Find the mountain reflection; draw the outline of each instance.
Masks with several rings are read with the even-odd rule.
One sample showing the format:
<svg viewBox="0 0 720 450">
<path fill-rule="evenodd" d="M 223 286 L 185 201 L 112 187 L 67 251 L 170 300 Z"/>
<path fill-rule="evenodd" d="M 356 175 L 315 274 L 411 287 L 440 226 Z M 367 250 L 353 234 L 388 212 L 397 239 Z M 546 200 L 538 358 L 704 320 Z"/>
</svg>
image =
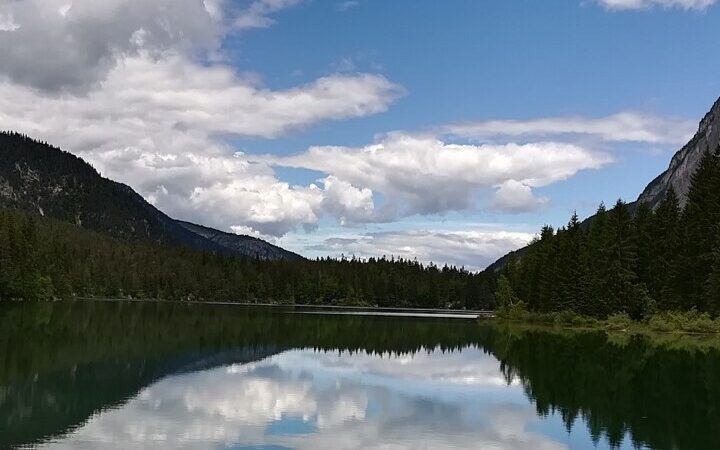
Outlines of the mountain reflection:
<svg viewBox="0 0 720 450">
<path fill-rule="evenodd" d="M 294 448 L 463 448 L 532 449 L 638 447 L 661 449 L 719 448 L 720 360 L 716 343 L 672 337 L 662 340 L 601 333 L 550 333 L 524 329 L 482 326 L 473 321 L 303 315 L 259 308 L 174 304 L 77 302 L 67 303 L 0 305 L 0 400 L 0 448 L 32 446 L 39 448 L 273 449 Z"/>
</svg>

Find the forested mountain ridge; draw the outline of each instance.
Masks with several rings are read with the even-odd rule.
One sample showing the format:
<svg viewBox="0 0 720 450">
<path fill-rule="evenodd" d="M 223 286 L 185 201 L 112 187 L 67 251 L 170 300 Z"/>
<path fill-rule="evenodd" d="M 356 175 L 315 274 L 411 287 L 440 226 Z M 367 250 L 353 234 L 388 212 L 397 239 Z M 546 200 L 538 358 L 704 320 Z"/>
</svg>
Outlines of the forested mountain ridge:
<svg viewBox="0 0 720 450">
<path fill-rule="evenodd" d="M 639 203 L 633 208 L 619 199 L 611 210 L 601 204 L 592 220 L 583 226 L 575 214 L 566 225 L 557 230 L 550 226 L 543 227 L 539 237 L 517 258 L 510 257 L 497 278 L 496 298 L 498 305 L 512 309 L 518 307 L 541 313 L 566 311 L 603 318 L 622 312 L 635 319 L 649 318 L 658 312 L 690 311 L 708 314 L 702 319 L 707 323 L 712 316 L 720 316 L 720 144 L 712 152 L 706 149 L 702 154 L 697 167 L 691 177 L 684 207 L 682 207 L 673 187 L 669 187 L 662 201 L 653 210 L 648 203 Z"/>
<path fill-rule="evenodd" d="M 198 250 L 272 259 L 298 258 L 298 256 L 258 239 L 247 236 L 238 237 L 231 245 L 227 245 L 228 238 L 219 243 L 205 236 L 209 233 L 216 234 L 223 232 L 203 227 L 203 234 L 169 217 L 149 203 L 129 186 L 104 178 L 91 166 L 80 158 L 62 150 L 19 134 L 2 132 L 0 136 L 0 207 L 22 210 L 53 218 L 126 240 L 145 240 L 161 244 L 176 244 Z"/>
<path fill-rule="evenodd" d="M 218 252 L 205 252 L 174 245 L 162 245 L 144 240 L 123 240 L 35 214 L 0 208 L 0 301 L 7 299 L 42 299 L 81 297 L 140 298 L 303 304 L 332 304 L 392 307 L 453 308 L 477 309 L 491 307 L 482 300 L 493 297 L 482 277 L 461 268 L 424 265 L 416 261 L 389 258 L 371 259 L 268 260 L 235 256 Z"/>
<path fill-rule="evenodd" d="M 675 153 L 667 169 L 648 184 L 639 196 L 637 201 L 627 204 L 631 211 L 635 211 L 639 204 L 644 204 L 652 210 L 656 209 L 665 197 L 668 191 L 672 187 L 681 208 L 685 206 L 693 175 L 698 167 L 705 152 L 713 152 L 720 143 L 720 96 L 699 124 L 698 130 L 691 140 Z M 509 260 L 520 257 L 527 251 L 528 247 L 524 247 L 507 254 L 497 260 L 486 268 L 485 272 L 490 276 L 501 271 Z M 587 225 L 596 216 L 592 216 L 584 220 L 583 225 Z"/>
</svg>

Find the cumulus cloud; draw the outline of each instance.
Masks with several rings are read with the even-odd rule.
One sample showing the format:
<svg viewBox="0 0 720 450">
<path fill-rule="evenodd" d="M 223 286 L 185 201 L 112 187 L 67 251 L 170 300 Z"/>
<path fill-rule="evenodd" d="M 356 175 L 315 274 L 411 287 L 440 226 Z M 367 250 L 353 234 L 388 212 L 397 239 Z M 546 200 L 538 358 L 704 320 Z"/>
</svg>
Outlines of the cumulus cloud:
<svg viewBox="0 0 720 450">
<path fill-rule="evenodd" d="M 454 124 L 443 128 L 444 132 L 461 137 L 473 139 L 513 138 L 522 137 L 526 138 L 571 135 L 590 135 L 609 142 L 640 142 L 658 144 L 683 144 L 693 135 L 696 124 L 689 120 L 663 117 L 627 111 L 599 118 L 569 117 L 553 117 L 530 120 L 495 120 Z"/>
<path fill-rule="evenodd" d="M 363 147 L 314 147 L 290 157 L 252 157 L 236 152 L 226 138 L 275 138 L 322 121 L 349 119 L 383 112 L 404 93 L 403 88 L 378 74 L 352 72 L 331 74 L 299 86 L 274 90 L 222 63 L 221 43 L 230 33 L 272 25 L 274 13 L 298 5 L 301 0 L 253 0 L 240 5 L 223 0 L 30 0 L 0 2 L 0 123 L 3 128 L 18 131 L 53 143 L 90 161 L 104 175 L 129 184 L 159 208 L 175 217 L 262 237 L 281 236 L 301 226 L 313 230 L 324 215 L 336 218 L 344 225 L 389 221 L 416 214 L 429 215 L 475 209 L 486 194 L 493 196 L 485 205 L 503 212 L 533 211 L 548 201 L 532 190 L 571 177 L 581 170 L 602 168 L 611 158 L 584 145 L 544 138 L 561 134 L 592 134 L 609 141 L 632 140 L 663 143 L 679 134 L 680 124 L 638 115 L 620 114 L 602 119 L 549 119 L 525 122 L 500 121 L 447 126 L 438 137 L 395 132 Z M 274 165 L 312 169 L 323 173 L 313 184 L 293 185 L 276 177 Z M 464 138 L 505 137 L 503 144 L 458 145 L 449 134 Z M 543 137 L 526 144 L 510 143 L 531 135 Z M 424 253 L 440 261 L 431 250 Z"/>
<path fill-rule="evenodd" d="M 508 180 L 501 184 L 496 192 L 492 205 L 494 209 L 507 212 L 525 212 L 537 210 L 548 203 L 547 197 L 536 197 L 533 193 L 531 187 L 521 182 L 513 180 Z"/>
<path fill-rule="evenodd" d="M 365 257 L 392 256 L 418 260 L 425 263 L 442 261 L 457 266 L 463 266 L 470 270 L 479 270 L 511 251 L 521 247 L 530 242 L 534 236 L 529 233 L 494 230 L 473 230 L 457 231 L 409 230 L 407 231 L 393 231 L 361 234 L 357 235 L 344 235 L 327 238 L 323 242 L 312 247 L 312 249 L 326 254 Z"/>
<path fill-rule="evenodd" d="M 88 86 L 103 78 L 118 60 L 142 50 L 153 54 L 172 48 L 190 52 L 215 47 L 222 31 L 205 3 L 194 0 L 27 0 L 0 3 L 0 23 L 11 23 L 10 30 L 0 33 L 0 73 L 16 82 L 47 90 L 56 90 L 66 87 L 75 88 Z"/>
<path fill-rule="evenodd" d="M 581 170 L 599 168 L 612 161 L 609 156 L 573 144 L 549 142 L 523 144 L 483 145 L 459 145 L 445 142 L 436 137 L 394 133 L 371 145 L 359 148 L 331 146 L 313 147 L 300 154 L 287 157 L 267 156 L 259 160 L 282 166 L 297 167 L 321 171 L 353 185 L 368 188 L 383 195 L 384 204 L 370 220 L 391 220 L 399 216 L 436 214 L 475 208 L 476 195 L 480 190 L 498 188 L 501 203 L 509 198 L 512 188 L 517 199 L 518 183 L 526 187 L 526 191 L 569 178 Z M 521 205 L 516 201 L 514 210 Z"/>
<path fill-rule="evenodd" d="M 339 218 L 341 224 L 344 225 L 351 223 L 363 222 L 373 215 L 374 208 L 373 195 L 372 189 L 364 188 L 358 188 L 349 183 L 331 175 L 327 177 L 323 180 L 325 195 L 323 200 L 324 204 L 324 210 Z"/>
<path fill-rule="evenodd" d="M 300 3 L 303 0 L 254 0 L 245 8 L 239 8 L 225 0 L 26 0 L 0 2 L 0 74 L 16 82 L 45 90 L 56 91 L 63 89 L 86 90 L 102 79 L 118 63 L 141 52 L 161 59 L 166 51 L 181 52 L 203 58 L 216 58 L 222 39 L 229 34 L 251 28 L 267 27 L 273 23 L 272 14 Z"/>
<path fill-rule="evenodd" d="M 365 190 L 353 191 L 348 184 L 332 179 L 327 180 L 328 198 L 324 199 L 322 184 L 298 187 L 279 181 L 266 165 L 249 163 L 242 154 L 237 154 L 216 135 L 227 135 L 270 138 L 321 121 L 364 116 L 385 110 L 401 89 L 381 76 L 365 74 L 331 75 L 291 89 L 275 91 L 260 87 L 236 75 L 229 67 L 197 65 L 180 54 L 168 55 L 159 60 L 143 54 L 120 61 L 96 88 L 81 97 L 70 93 L 52 95 L 8 81 L 0 82 L 0 94 L 4 100 L 0 113 L 0 121 L 4 128 L 15 130 L 46 140 L 82 156 L 93 163 L 104 175 L 127 182 L 168 213 L 227 229 L 234 225 L 248 225 L 266 234 L 282 235 L 299 224 L 315 224 L 323 206 L 353 221 L 357 213 L 352 208 L 373 209 L 366 200 L 370 194 Z"/>
<path fill-rule="evenodd" d="M 220 448 L 368 449 L 448 449 L 463 448 L 515 450 L 559 450 L 568 448 L 563 442 L 546 433 L 530 431 L 539 419 L 533 405 L 523 397 L 520 384 L 506 385 L 497 360 L 479 349 L 467 348 L 461 352 L 433 349 L 413 355 L 344 355 L 306 350 L 289 351 L 252 364 L 229 366 L 165 378 L 142 390 L 139 394 L 122 405 L 99 412 L 65 435 L 38 444 L 37 448 L 60 450 L 92 445 L 124 448 L 193 449 Z M 304 424 L 303 430 L 285 426 L 287 420 Z"/>
<path fill-rule="evenodd" d="M 598 3 L 610 10 L 629 10 L 646 9 L 654 7 L 677 8 L 688 10 L 703 10 L 715 4 L 717 0 L 597 0 Z"/>
</svg>

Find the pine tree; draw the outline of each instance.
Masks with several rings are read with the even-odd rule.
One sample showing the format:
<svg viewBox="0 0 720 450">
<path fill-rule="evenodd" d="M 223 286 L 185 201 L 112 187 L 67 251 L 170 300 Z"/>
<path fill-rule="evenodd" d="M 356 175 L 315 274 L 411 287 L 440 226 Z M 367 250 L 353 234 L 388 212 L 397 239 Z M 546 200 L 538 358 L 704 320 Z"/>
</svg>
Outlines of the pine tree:
<svg viewBox="0 0 720 450">
<path fill-rule="evenodd" d="M 623 311 L 637 319 L 643 316 L 645 304 L 649 300 L 645 286 L 639 280 L 633 269 L 637 266 L 637 246 L 632 217 L 626 203 L 619 199 L 608 217 L 608 223 L 606 241 L 608 247 L 609 263 L 606 281 L 606 291 L 609 296 L 607 300 L 607 313 Z"/>
<path fill-rule="evenodd" d="M 683 309 L 694 307 L 702 311 L 704 307 L 702 293 L 704 284 L 710 272 L 713 262 L 713 252 L 717 225 L 720 221 L 720 166 L 718 162 L 717 151 L 714 155 L 708 151 L 703 156 L 695 173 L 692 178 L 686 205 L 682 215 L 683 242 L 683 250 L 680 263 L 681 272 L 677 278 L 677 290 L 684 301 Z"/>
<path fill-rule="evenodd" d="M 540 239 L 537 245 L 538 255 L 536 262 L 538 266 L 536 270 L 538 274 L 537 303 L 538 310 L 544 312 L 551 311 L 557 303 L 557 291 L 559 275 L 558 266 L 558 243 L 554 229 L 548 225 L 542 228 Z"/>
<path fill-rule="evenodd" d="M 587 269 L 583 260 L 583 254 L 585 250 L 585 233 L 581 226 L 578 215 L 574 212 L 565 230 L 557 235 L 559 251 L 558 270 L 558 291 L 557 298 L 558 304 L 555 309 L 581 312 L 583 298 L 589 294 L 588 289 Z"/>
<path fill-rule="evenodd" d="M 650 264 L 648 287 L 653 298 L 657 300 L 659 308 L 666 310 L 679 309 L 681 305 L 680 297 L 676 289 L 677 281 L 680 271 L 681 238 L 680 229 L 680 218 L 681 212 L 677 195 L 674 189 L 670 186 L 664 199 L 658 206 L 653 217 L 652 231 L 653 235 L 653 258 Z"/>
<path fill-rule="evenodd" d="M 704 287 L 704 302 L 707 306 L 708 311 L 716 315 L 720 313 L 720 229 L 716 235 L 716 243 L 712 255 L 713 263 Z"/>
<path fill-rule="evenodd" d="M 606 281 L 609 269 L 609 252 L 606 240 L 608 224 L 608 214 L 605 205 L 601 202 L 591 222 L 587 238 L 586 250 L 583 254 L 582 263 L 587 271 L 587 287 L 589 294 L 582 299 L 581 309 L 586 314 L 598 317 L 605 317 L 610 310 L 609 305 L 610 300 L 606 291 Z"/>
</svg>

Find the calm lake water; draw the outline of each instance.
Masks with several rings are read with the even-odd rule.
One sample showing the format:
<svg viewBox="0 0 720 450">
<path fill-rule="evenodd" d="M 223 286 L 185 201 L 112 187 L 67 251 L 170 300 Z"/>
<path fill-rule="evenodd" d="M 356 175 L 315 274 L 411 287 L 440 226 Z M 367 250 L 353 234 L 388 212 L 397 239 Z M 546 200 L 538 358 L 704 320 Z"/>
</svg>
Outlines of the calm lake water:
<svg viewBox="0 0 720 450">
<path fill-rule="evenodd" d="M 443 449 L 466 448 L 489 449 L 720 449 L 720 353 L 716 342 L 678 337 L 647 338 L 600 333 L 565 333 L 490 326 L 466 319 L 289 313 L 279 309 L 216 305 L 117 302 L 72 302 L 37 304 L 0 304 L 0 448 L 79 449 Z"/>
</svg>

